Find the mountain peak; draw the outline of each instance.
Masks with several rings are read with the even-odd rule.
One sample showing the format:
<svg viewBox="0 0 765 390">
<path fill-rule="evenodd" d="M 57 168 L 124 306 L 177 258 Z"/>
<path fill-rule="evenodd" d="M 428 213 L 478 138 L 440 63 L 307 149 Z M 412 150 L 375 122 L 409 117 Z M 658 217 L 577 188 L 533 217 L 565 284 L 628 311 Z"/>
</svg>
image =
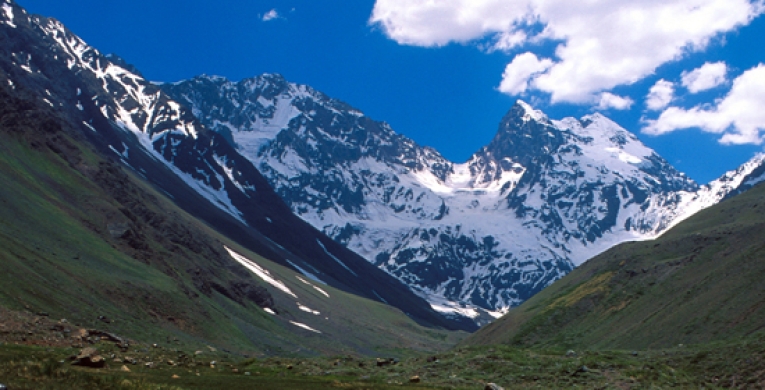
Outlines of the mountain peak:
<svg viewBox="0 0 765 390">
<path fill-rule="evenodd" d="M 548 155 L 566 140 L 560 130 L 556 128 L 545 114 L 519 99 L 504 117 L 494 138 L 482 151 L 497 158 L 507 157 L 524 166 L 529 166 L 541 156 Z"/>
<path fill-rule="evenodd" d="M 531 105 L 520 99 L 518 99 L 515 104 L 511 109 L 511 111 L 517 114 L 520 113 L 520 117 L 524 119 L 525 121 L 532 120 L 540 122 L 548 121 L 548 117 L 540 110 L 534 109 Z"/>
</svg>

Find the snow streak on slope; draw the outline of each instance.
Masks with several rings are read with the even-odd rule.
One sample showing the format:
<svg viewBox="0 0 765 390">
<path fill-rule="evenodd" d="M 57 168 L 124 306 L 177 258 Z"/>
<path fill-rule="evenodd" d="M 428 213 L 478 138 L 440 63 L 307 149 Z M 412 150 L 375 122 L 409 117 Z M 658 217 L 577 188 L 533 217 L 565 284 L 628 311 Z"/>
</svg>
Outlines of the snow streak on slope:
<svg viewBox="0 0 765 390">
<path fill-rule="evenodd" d="M 251 162 L 236 151 L 222 121 L 220 132 L 211 131 L 194 116 L 192 107 L 173 99 L 155 83 L 147 82 L 134 67 L 115 55 L 103 55 L 86 44 L 57 21 L 38 16 L 30 16 L 11 0 L 0 0 L 0 6 L 7 5 L 0 13 L 0 33 L 5 37 L 1 59 L 0 82 L 36 98 L 39 104 L 52 106 L 73 137 L 82 137 L 110 161 L 123 163 L 175 201 L 181 208 L 243 243 L 250 249 L 284 264 L 290 262 L 299 265 L 307 276 L 313 276 L 333 287 L 371 299 L 381 296 L 422 324 L 448 328 L 473 329 L 473 324 L 443 318 L 402 284 L 345 248 L 327 240 L 325 236 L 296 217 Z M 314 92 L 308 87 L 296 87 L 292 92 L 270 87 L 271 83 L 262 82 L 266 96 L 259 100 L 264 112 L 250 116 L 265 135 L 252 141 L 251 147 L 272 142 L 270 137 L 278 137 L 284 122 L 290 122 L 307 111 L 292 104 L 296 98 L 313 96 Z M 282 162 L 298 167 L 300 156 L 292 161 L 282 157 Z M 335 111 L 348 113 L 344 106 L 338 105 Z M 110 164 L 105 169 L 121 169 Z M 258 88 L 257 82 L 246 88 Z M 231 260 L 224 260 L 224 264 L 232 265 Z"/>
<path fill-rule="evenodd" d="M 191 106 L 203 122 L 228 138 L 258 167 L 294 212 L 338 241 L 405 282 L 437 310 L 473 318 L 478 323 L 489 321 L 569 272 L 576 265 L 620 242 L 653 238 L 680 219 L 714 203 L 739 186 L 740 179 L 699 187 L 623 128 L 599 114 L 553 121 L 521 100 L 507 113 L 493 141 L 462 165 L 450 162 L 434 151 L 395 133 L 387 124 L 369 119 L 357 110 L 305 86 L 288 83 L 278 75 L 265 75 L 235 83 L 216 77 L 201 77 L 163 87 L 173 96 Z"/>
<path fill-rule="evenodd" d="M 224 246 L 224 248 L 232 258 L 266 282 L 294 298 L 298 298 L 283 282 L 274 278 L 269 271 L 263 268 L 253 261 L 234 251 L 229 248 Z"/>
</svg>

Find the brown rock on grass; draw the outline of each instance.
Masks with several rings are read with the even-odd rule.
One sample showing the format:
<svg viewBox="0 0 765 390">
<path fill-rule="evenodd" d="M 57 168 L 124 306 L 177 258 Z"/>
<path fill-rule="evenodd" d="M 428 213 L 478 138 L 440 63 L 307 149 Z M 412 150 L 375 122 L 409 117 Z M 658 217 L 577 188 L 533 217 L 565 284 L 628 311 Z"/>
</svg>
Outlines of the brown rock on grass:
<svg viewBox="0 0 765 390">
<path fill-rule="evenodd" d="M 79 355 L 75 357 L 75 361 L 71 364 L 81 366 L 95 368 L 104 368 L 106 363 L 104 358 L 98 354 L 98 350 L 96 348 L 89 347 L 82 349 Z"/>
</svg>

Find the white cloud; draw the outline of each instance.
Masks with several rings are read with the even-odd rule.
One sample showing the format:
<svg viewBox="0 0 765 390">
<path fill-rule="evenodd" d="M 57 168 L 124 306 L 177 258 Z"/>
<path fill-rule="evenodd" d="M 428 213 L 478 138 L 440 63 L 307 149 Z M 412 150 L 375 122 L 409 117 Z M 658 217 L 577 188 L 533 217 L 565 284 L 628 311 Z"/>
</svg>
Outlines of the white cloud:
<svg viewBox="0 0 765 390">
<path fill-rule="evenodd" d="M 453 42 L 468 42 L 493 35 L 496 49 L 507 49 L 547 40 L 558 43 L 553 64 L 544 71 L 527 75 L 526 87 L 550 93 L 552 102 L 590 103 L 597 100 L 599 94 L 620 85 L 629 85 L 653 73 L 661 65 L 680 58 L 689 51 L 703 51 L 714 37 L 747 24 L 764 10 L 763 0 L 595 0 L 573 2 L 568 0 L 446 0 L 377 0 L 369 22 L 380 26 L 387 36 L 401 44 L 424 46 L 440 46 Z M 507 82 L 512 85 L 523 85 L 516 78 Z M 544 29 L 528 29 L 530 25 L 540 26 Z M 499 88 L 504 91 L 515 91 L 520 89 Z"/>
<path fill-rule="evenodd" d="M 688 110 L 676 107 L 670 107 L 661 114 L 658 119 L 645 121 L 648 125 L 642 129 L 644 133 L 655 135 L 663 134 L 678 130 L 692 128 L 699 128 L 704 131 L 721 135 L 719 142 L 725 144 L 761 144 L 764 140 L 762 132 L 765 132 L 765 72 L 765 65 L 761 64 L 756 67 L 748 70 L 733 81 L 733 86 L 726 96 L 717 103 L 716 107 L 697 106 Z"/>
<path fill-rule="evenodd" d="M 262 16 L 262 21 L 267 22 L 276 19 L 280 18 L 280 16 L 277 10 L 276 9 L 272 9 Z"/>
<path fill-rule="evenodd" d="M 524 93 L 528 88 L 528 80 L 532 77 L 547 70 L 554 63 L 549 59 L 544 59 L 540 60 L 534 53 L 527 52 L 515 57 L 511 63 L 507 65 L 503 74 L 503 78 L 499 88 L 500 91 L 511 95 L 516 95 Z"/>
<path fill-rule="evenodd" d="M 681 76 L 682 81 L 682 85 L 686 87 L 691 93 L 695 93 L 716 87 L 727 82 L 727 78 L 728 66 L 723 62 L 710 63 L 708 62 L 701 67 L 689 72 L 683 72 Z"/>
<path fill-rule="evenodd" d="M 626 110 L 630 108 L 634 102 L 631 98 L 619 96 L 608 92 L 605 92 L 601 94 L 599 105 L 596 108 L 600 110 L 616 109 L 617 110 Z"/>
<path fill-rule="evenodd" d="M 661 79 L 650 88 L 645 103 L 648 109 L 656 111 L 664 109 L 670 104 L 674 97 L 674 92 L 675 90 L 674 83 Z"/>
<path fill-rule="evenodd" d="M 508 51 L 516 47 L 523 45 L 527 41 L 528 36 L 525 32 L 521 31 L 514 31 L 510 32 L 505 32 L 498 34 L 493 44 L 489 47 L 489 51 L 493 51 L 497 50 L 504 51 Z"/>
</svg>

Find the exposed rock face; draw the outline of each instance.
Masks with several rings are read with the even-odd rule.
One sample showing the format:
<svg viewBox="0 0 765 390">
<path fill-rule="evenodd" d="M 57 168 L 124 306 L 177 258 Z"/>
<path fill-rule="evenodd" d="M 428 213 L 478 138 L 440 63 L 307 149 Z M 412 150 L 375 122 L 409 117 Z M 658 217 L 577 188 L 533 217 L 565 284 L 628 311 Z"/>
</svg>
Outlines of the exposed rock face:
<svg viewBox="0 0 765 390">
<path fill-rule="evenodd" d="M 219 244 L 199 239 L 199 233 L 153 212 L 136 200 L 137 189 L 133 188 L 117 163 L 129 168 L 168 195 L 176 204 L 251 250 L 295 270 L 302 269 L 338 289 L 395 306 L 422 324 L 450 328 L 475 329 L 475 324 L 447 319 L 432 309 L 425 300 L 411 292 L 405 285 L 326 236 L 294 214 L 250 160 L 242 156 L 226 138 L 226 134 L 211 131 L 197 119 L 191 110 L 172 98 L 158 86 L 144 79 L 137 70 L 118 57 L 104 55 L 81 39 L 56 20 L 29 14 L 11 0 L 1 0 L 4 11 L 0 15 L 0 83 L 14 94 L 24 94 L 48 107 L 60 117 L 60 121 L 51 120 L 40 126 L 40 132 L 55 133 L 65 127 L 68 135 L 91 142 L 100 152 L 113 158 L 114 163 L 102 163 L 97 172 L 89 172 L 95 182 L 126 207 L 116 216 L 100 226 L 115 245 L 124 246 L 133 257 L 146 261 L 157 260 L 156 266 L 169 275 L 175 272 L 172 265 L 163 262 L 146 242 L 147 225 L 162 232 L 162 239 L 172 249 L 176 245 L 209 255 L 210 266 L 233 270 L 249 278 L 250 273 L 224 252 Z M 240 302 L 244 299 L 254 300 L 260 307 L 269 307 L 269 298 L 263 292 L 241 283 L 210 281 L 209 270 L 189 269 L 195 289 L 206 295 L 216 291 Z M 73 146 L 62 141 L 47 145 L 72 158 L 71 165 L 77 165 L 77 153 L 66 151 Z"/>
<path fill-rule="evenodd" d="M 476 325 L 446 321 L 431 309 L 484 323 L 521 302 L 570 271 L 576 265 L 618 243 L 652 237 L 696 211 L 759 181 L 763 171 L 761 157 L 710 186 L 698 186 L 626 131 L 600 114 L 554 121 L 519 100 L 502 121 L 495 138 L 465 163 L 449 162 L 435 150 L 421 146 L 348 105 L 303 85 L 293 84 L 274 74 L 233 83 L 219 77 L 202 76 L 180 83 L 159 86 L 146 81 L 138 71 L 117 57 L 102 55 L 55 20 L 27 14 L 11 0 L 4 0 L 9 10 L 0 14 L 0 81 L 12 89 L 35 95 L 58 113 L 84 137 L 167 193 L 176 203 L 260 254 L 343 290 L 398 307 L 420 322 L 453 328 L 472 328 Z M 130 206 L 125 215 L 131 223 L 106 226 L 107 234 L 147 262 L 152 252 L 134 221 L 140 220 L 162 230 L 166 240 L 198 251 L 208 251 L 216 266 L 245 271 L 219 249 L 200 244 L 192 231 L 167 220 L 159 220 L 141 204 L 130 203 L 132 189 L 121 185 L 116 164 L 103 164 L 93 176 L 117 199 Z M 232 298 L 254 300 L 260 307 L 269 307 L 268 297 L 245 284 L 212 282 L 200 270 L 188 269 L 195 289 L 206 295 L 215 291 Z M 73 157 L 69 163 L 78 164 L 65 142 L 50 145 Z M 40 125 L 41 131 L 54 133 L 60 125 L 53 121 Z M 170 264 L 157 264 L 165 273 L 172 273 Z"/>
<path fill-rule="evenodd" d="M 162 87 L 168 94 L 190 106 L 201 121 L 233 143 L 239 152 L 255 164 L 295 213 L 371 262 L 399 278 L 443 312 L 470 316 L 480 323 L 487 322 L 486 311 L 496 315 L 521 302 L 570 271 L 576 265 L 620 242 L 654 237 L 679 220 L 715 202 L 742 182 L 738 180 L 712 196 L 708 186 L 699 186 L 641 143 L 635 136 L 600 114 L 554 121 L 520 100 L 502 120 L 495 138 L 463 165 L 448 161 L 437 152 L 394 132 L 386 123 L 374 121 L 362 113 L 307 86 L 289 83 L 279 75 L 264 75 L 234 83 L 220 77 L 203 76 Z"/>
</svg>

